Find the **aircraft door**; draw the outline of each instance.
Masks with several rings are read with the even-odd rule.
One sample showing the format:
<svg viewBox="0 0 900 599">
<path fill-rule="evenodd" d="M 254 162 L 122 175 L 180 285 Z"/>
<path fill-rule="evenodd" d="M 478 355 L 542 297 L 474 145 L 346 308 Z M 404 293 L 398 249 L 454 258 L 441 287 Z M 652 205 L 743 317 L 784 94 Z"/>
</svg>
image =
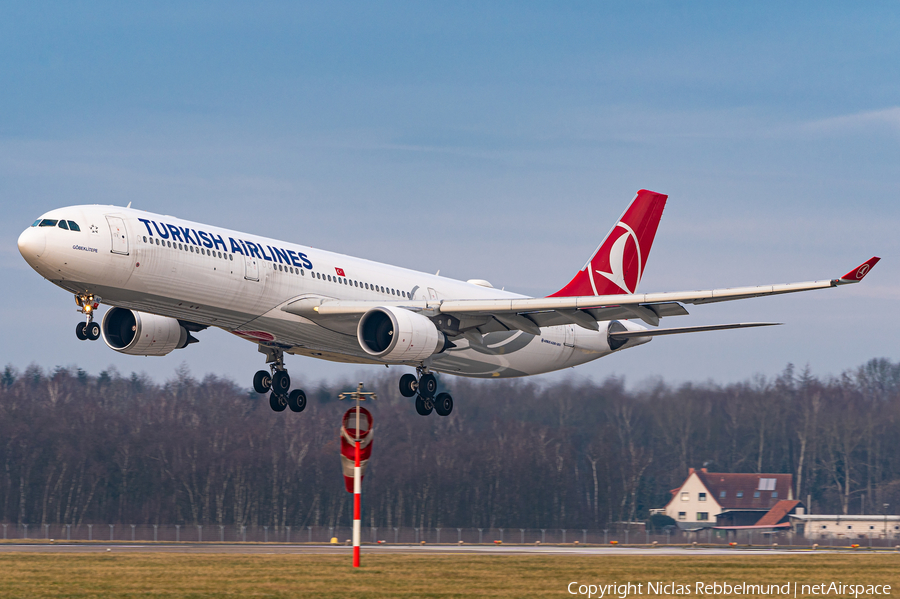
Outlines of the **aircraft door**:
<svg viewBox="0 0 900 599">
<path fill-rule="evenodd" d="M 430 287 L 428 289 L 429 298 L 432 300 L 439 300 L 438 295 L 435 289 L 434 289 Z"/>
<path fill-rule="evenodd" d="M 576 332 L 575 325 L 565 325 L 565 338 L 564 345 L 568 347 L 575 347 L 575 338 Z"/>
<path fill-rule="evenodd" d="M 128 255 L 128 237 L 123 218 L 112 216 L 106 216 L 110 230 L 111 236 L 111 252 L 119 254 Z"/>
<path fill-rule="evenodd" d="M 245 279 L 255 281 L 259 281 L 259 268 L 258 259 L 255 257 L 244 256 L 245 272 Z"/>
</svg>

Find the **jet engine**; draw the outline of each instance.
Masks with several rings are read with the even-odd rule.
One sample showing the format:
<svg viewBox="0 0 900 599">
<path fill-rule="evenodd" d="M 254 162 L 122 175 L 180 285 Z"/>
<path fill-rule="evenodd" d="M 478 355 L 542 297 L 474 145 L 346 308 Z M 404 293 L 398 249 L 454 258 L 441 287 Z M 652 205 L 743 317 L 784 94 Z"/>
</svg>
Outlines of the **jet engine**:
<svg viewBox="0 0 900 599">
<path fill-rule="evenodd" d="M 101 330 L 104 342 L 112 349 L 128 355 L 163 356 L 176 349 L 182 348 L 196 341 L 177 319 L 115 307 L 107 311 L 102 319 Z"/>
<path fill-rule="evenodd" d="M 359 321 L 357 335 L 360 346 L 370 355 L 389 361 L 418 362 L 451 346 L 444 334 L 440 332 L 429 318 L 406 309 L 395 307 L 379 307 L 366 312 Z"/>
<path fill-rule="evenodd" d="M 649 335 L 641 335 L 641 333 L 647 331 L 645 327 L 630 321 L 620 321 L 614 320 L 609 322 L 607 329 L 606 340 L 608 346 L 610 350 L 615 351 L 625 348 L 629 348 L 649 342 L 653 337 Z"/>
</svg>

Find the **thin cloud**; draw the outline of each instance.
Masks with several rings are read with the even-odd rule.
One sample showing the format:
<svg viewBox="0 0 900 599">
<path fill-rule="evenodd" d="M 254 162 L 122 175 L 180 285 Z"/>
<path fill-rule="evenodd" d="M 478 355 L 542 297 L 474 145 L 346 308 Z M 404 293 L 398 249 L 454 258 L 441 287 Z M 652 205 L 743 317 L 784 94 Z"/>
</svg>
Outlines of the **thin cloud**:
<svg viewBox="0 0 900 599">
<path fill-rule="evenodd" d="M 878 110 L 861 112 L 818 120 L 807 123 L 803 128 L 814 133 L 830 134 L 883 132 L 887 131 L 894 134 L 900 134 L 900 106 Z"/>
</svg>

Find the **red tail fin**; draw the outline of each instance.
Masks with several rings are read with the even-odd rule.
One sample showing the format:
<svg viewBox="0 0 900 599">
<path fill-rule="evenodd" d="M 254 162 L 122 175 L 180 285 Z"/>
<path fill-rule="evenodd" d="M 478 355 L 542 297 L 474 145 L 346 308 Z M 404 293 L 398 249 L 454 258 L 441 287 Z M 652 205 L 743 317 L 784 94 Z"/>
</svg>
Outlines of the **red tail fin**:
<svg viewBox="0 0 900 599">
<path fill-rule="evenodd" d="M 549 297 L 625 294 L 635 293 L 640 282 L 665 204 L 668 196 L 641 189 L 626 211 L 585 265 L 566 286 Z"/>
</svg>

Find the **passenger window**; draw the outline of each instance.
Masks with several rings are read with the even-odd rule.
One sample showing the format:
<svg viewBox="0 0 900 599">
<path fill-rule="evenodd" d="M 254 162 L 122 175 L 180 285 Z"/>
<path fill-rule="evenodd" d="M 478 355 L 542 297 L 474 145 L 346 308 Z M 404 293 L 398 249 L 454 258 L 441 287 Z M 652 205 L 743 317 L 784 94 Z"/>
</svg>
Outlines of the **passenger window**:
<svg viewBox="0 0 900 599">
<path fill-rule="evenodd" d="M 58 227 L 65 230 L 68 230 L 68 226 L 65 220 L 60 220 L 58 224 Z"/>
<path fill-rule="evenodd" d="M 44 219 L 40 222 L 39 226 L 44 227 L 52 227 L 56 226 L 58 221 L 55 219 Z"/>
<path fill-rule="evenodd" d="M 77 232 L 80 232 L 80 228 L 75 222 L 70 220 L 71 221 L 66 221 L 68 222 L 69 230 Z"/>
</svg>

